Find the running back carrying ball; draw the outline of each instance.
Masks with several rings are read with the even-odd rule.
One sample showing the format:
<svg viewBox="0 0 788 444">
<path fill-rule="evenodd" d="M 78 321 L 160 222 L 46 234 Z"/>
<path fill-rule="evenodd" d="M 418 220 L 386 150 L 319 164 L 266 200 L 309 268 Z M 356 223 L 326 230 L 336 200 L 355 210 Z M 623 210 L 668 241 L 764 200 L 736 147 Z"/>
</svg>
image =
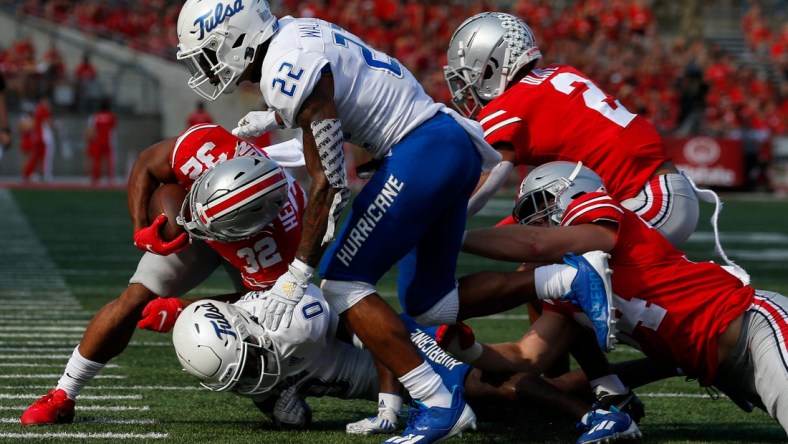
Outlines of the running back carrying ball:
<svg viewBox="0 0 788 444">
<path fill-rule="evenodd" d="M 183 227 L 177 224 L 176 220 L 187 192 L 181 185 L 173 183 L 168 183 L 160 186 L 154 191 L 150 198 L 148 214 L 148 221 L 150 225 L 160 214 L 164 213 L 167 217 L 167 223 L 163 225 L 159 231 L 161 238 L 166 241 L 171 241 L 186 230 Z"/>
</svg>

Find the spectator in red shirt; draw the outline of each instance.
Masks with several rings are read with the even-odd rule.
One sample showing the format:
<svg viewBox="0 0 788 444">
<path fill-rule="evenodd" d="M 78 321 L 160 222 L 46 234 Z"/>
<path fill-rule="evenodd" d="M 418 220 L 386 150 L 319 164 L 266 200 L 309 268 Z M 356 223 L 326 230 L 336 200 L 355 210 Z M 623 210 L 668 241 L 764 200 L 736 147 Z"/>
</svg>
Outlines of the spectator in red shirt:
<svg viewBox="0 0 788 444">
<path fill-rule="evenodd" d="M 54 136 L 52 128 L 52 116 L 48 97 L 43 96 L 39 98 L 38 104 L 33 114 L 33 127 L 31 145 L 31 151 L 23 170 L 22 174 L 25 181 L 29 181 L 35 171 L 40 172 L 44 181 L 49 181 L 52 177 L 52 158 L 54 154 Z"/>
<path fill-rule="evenodd" d="M 205 109 L 205 104 L 202 102 L 197 102 L 196 108 L 192 113 L 187 116 L 186 123 L 186 129 L 198 124 L 209 123 L 214 123 L 214 119 Z"/>
<path fill-rule="evenodd" d="M 106 164 L 106 170 L 108 181 L 112 183 L 115 176 L 115 161 L 117 150 L 115 132 L 117 124 L 117 119 L 110 109 L 110 103 L 108 99 L 104 99 L 101 103 L 99 111 L 91 115 L 89 119 L 85 135 L 87 143 L 87 148 L 86 153 L 91 162 L 90 176 L 92 184 L 97 184 L 101 178 L 102 164 Z"/>
</svg>

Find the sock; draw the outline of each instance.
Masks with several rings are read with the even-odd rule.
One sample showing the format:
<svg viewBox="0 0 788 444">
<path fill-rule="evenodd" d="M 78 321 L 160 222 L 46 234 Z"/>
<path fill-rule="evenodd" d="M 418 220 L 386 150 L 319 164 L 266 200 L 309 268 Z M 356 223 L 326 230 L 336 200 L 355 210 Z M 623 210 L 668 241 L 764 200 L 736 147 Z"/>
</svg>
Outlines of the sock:
<svg viewBox="0 0 788 444">
<path fill-rule="evenodd" d="M 402 406 L 403 400 L 401 396 L 397 394 L 388 393 L 384 393 L 380 392 L 379 395 L 379 399 L 378 408 L 379 412 L 388 411 L 392 411 L 396 414 L 400 412 Z"/>
<path fill-rule="evenodd" d="M 414 400 L 418 400 L 429 407 L 451 407 L 451 394 L 444 385 L 441 379 L 433 370 L 427 362 L 423 361 L 421 365 L 410 371 L 399 379 Z"/>
<path fill-rule="evenodd" d="M 603 392 L 614 395 L 626 394 L 628 390 L 623 384 L 617 375 L 611 374 L 603 377 L 592 380 L 588 383 L 591 385 L 593 393 L 597 396 Z"/>
<path fill-rule="evenodd" d="M 548 265 L 539 267 L 534 270 L 534 278 L 536 294 L 540 300 L 554 298 L 561 298 L 571 290 L 571 285 L 577 273 L 576 269 L 569 266 L 556 264 L 554 265 Z"/>
<path fill-rule="evenodd" d="M 90 382 L 95 376 L 106 364 L 91 361 L 83 357 L 79 352 L 79 345 L 74 350 L 67 364 L 63 375 L 58 382 L 56 388 L 64 390 L 69 398 L 73 400 L 77 397 L 86 384 Z"/>
</svg>

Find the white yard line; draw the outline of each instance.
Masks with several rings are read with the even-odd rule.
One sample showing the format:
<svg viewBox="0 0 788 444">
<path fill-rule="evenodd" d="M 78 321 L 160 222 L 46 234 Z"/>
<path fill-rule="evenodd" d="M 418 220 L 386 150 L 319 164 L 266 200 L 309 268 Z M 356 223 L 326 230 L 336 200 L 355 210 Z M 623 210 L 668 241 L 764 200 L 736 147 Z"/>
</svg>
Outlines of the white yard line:
<svg viewBox="0 0 788 444">
<path fill-rule="evenodd" d="M 66 432 L 62 433 L 0 433 L 0 439 L 17 439 L 21 440 L 28 439 L 33 439 L 37 440 L 46 439 L 135 439 L 165 439 L 171 436 L 167 433 L 71 433 Z"/>
<path fill-rule="evenodd" d="M 143 395 L 80 395 L 78 399 L 81 401 L 84 400 L 141 400 Z M 0 394 L 0 400 L 7 399 L 5 400 L 18 399 L 37 399 L 42 396 L 38 393 L 30 393 L 28 394 Z"/>
</svg>

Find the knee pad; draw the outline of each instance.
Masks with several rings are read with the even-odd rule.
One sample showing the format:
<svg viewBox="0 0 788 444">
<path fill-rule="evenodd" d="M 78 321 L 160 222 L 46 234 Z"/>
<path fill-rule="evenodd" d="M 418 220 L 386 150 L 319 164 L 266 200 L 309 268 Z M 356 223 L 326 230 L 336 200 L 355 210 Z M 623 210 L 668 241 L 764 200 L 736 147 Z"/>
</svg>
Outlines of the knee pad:
<svg viewBox="0 0 788 444">
<path fill-rule="evenodd" d="M 365 282 L 357 281 L 347 281 L 323 280 L 321 287 L 324 297 L 334 311 L 340 314 L 346 311 L 365 297 L 376 292 L 373 285 Z"/>
<path fill-rule="evenodd" d="M 425 312 L 421 314 L 412 316 L 415 321 L 424 326 L 435 326 L 445 324 L 451 325 L 456 323 L 459 309 L 459 299 L 457 286 Z"/>
</svg>

